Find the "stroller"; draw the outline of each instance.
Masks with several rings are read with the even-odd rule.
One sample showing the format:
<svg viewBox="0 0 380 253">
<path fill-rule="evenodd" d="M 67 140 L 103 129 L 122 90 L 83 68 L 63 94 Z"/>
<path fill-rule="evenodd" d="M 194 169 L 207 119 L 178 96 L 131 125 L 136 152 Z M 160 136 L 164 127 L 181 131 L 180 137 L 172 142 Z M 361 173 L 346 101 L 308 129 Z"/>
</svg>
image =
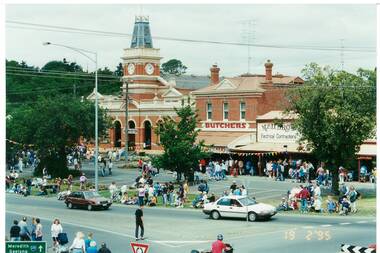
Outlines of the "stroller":
<svg viewBox="0 0 380 253">
<path fill-rule="evenodd" d="M 65 246 L 68 242 L 68 238 L 66 233 L 59 233 L 58 236 L 57 241 L 58 239 L 58 247 L 56 247 L 55 252 L 56 253 L 68 253 L 70 252 L 68 247 L 66 246 Z"/>
</svg>

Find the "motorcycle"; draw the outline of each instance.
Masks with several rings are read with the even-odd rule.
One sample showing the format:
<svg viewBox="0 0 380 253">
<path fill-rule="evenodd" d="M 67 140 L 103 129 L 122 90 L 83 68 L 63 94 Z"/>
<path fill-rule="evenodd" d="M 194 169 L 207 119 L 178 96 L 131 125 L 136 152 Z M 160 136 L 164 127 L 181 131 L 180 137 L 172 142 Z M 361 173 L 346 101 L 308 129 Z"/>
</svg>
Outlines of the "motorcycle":
<svg viewBox="0 0 380 253">
<path fill-rule="evenodd" d="M 226 247 L 224 251 L 222 252 L 227 253 L 233 253 L 233 249 L 234 250 L 231 244 L 226 243 L 226 245 L 225 243 Z M 212 253 L 212 251 L 211 250 L 207 250 L 201 249 L 203 250 L 193 250 L 189 253 Z"/>
</svg>

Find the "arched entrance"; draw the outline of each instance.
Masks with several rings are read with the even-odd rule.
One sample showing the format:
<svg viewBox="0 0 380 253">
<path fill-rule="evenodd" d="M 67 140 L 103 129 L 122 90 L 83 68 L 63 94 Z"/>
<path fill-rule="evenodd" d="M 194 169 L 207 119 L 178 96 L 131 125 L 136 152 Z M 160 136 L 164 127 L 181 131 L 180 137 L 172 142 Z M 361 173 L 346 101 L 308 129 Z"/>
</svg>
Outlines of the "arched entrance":
<svg viewBox="0 0 380 253">
<path fill-rule="evenodd" d="M 151 147 L 151 139 L 152 141 L 151 137 L 152 127 L 150 121 L 149 122 L 148 120 L 144 122 L 144 143 L 143 145 L 144 149 L 149 149 L 150 151 Z"/>
<path fill-rule="evenodd" d="M 121 147 L 121 123 L 119 121 L 115 121 L 114 124 L 114 129 L 115 133 L 114 138 L 114 147 Z"/>
<path fill-rule="evenodd" d="M 129 129 L 128 138 L 128 144 L 129 150 L 135 150 L 135 142 L 136 130 L 136 126 L 134 122 L 135 121 L 129 121 L 128 125 Z"/>
</svg>

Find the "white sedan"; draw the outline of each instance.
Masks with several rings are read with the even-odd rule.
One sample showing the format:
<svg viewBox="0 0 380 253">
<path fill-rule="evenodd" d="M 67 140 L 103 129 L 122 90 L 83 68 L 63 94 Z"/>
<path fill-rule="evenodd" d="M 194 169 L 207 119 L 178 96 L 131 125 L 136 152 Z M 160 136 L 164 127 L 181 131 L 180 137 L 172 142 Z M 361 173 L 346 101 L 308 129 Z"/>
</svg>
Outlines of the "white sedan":
<svg viewBox="0 0 380 253">
<path fill-rule="evenodd" d="M 254 199 L 244 196 L 225 196 L 220 198 L 214 202 L 205 204 L 203 211 L 206 215 L 210 215 L 210 217 L 216 220 L 223 217 L 248 218 L 249 221 L 254 221 L 258 219 L 268 219 L 277 213 L 276 208 L 270 205 L 256 202 Z"/>
</svg>

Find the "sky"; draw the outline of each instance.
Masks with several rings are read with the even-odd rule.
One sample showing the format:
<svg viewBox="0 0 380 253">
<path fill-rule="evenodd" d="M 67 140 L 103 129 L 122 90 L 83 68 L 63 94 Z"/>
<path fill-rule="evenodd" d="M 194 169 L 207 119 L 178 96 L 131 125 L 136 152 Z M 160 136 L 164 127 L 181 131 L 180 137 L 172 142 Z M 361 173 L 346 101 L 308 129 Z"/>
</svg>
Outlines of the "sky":
<svg viewBox="0 0 380 253">
<path fill-rule="evenodd" d="M 6 20 L 89 29 L 121 33 L 132 34 L 135 15 L 143 14 L 149 16 L 154 48 L 160 48 L 161 64 L 173 58 L 181 60 L 188 68 L 187 73 L 195 75 L 210 75 L 210 66 L 216 62 L 221 69 L 221 75 L 231 77 L 245 73 L 264 74 L 264 63 L 268 58 L 274 63 L 273 72 L 288 75 L 301 75 L 302 68 L 313 61 L 321 65 L 329 65 L 336 69 L 341 69 L 343 60 L 343 69 L 353 73 L 359 68 L 374 69 L 376 64 L 376 52 L 350 52 L 345 50 L 331 51 L 298 50 L 286 48 L 250 47 L 251 66 L 248 71 L 248 46 L 221 45 L 160 40 L 154 36 L 242 43 L 247 42 L 247 28 L 243 22 L 254 19 L 255 25 L 251 30 L 251 39 L 254 44 L 290 46 L 349 47 L 361 48 L 366 47 L 376 48 L 376 5 L 370 5 L 246 5 L 175 5 L 171 4 L 149 5 L 57 5 L 22 5 L 6 5 Z M 90 71 L 94 69 L 93 63 L 77 53 L 66 49 L 51 46 L 47 47 L 41 44 L 45 41 L 96 51 L 98 55 L 99 67 L 107 67 L 114 71 L 123 54 L 123 49 L 129 47 L 131 38 L 124 36 L 102 36 L 74 33 L 65 33 L 39 30 L 21 29 L 19 25 L 6 23 L 6 58 L 20 61 L 24 60 L 30 65 L 41 67 L 50 60 L 59 60 L 65 58 L 69 61 L 75 61 Z"/>
</svg>

